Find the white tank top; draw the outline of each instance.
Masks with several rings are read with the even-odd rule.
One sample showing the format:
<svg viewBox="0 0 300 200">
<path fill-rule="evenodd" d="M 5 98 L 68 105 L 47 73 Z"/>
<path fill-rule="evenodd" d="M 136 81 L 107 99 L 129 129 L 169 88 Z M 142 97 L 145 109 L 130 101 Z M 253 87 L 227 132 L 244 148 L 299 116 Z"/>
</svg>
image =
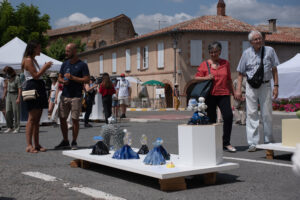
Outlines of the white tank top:
<svg viewBox="0 0 300 200">
<path fill-rule="evenodd" d="M 25 69 L 24 68 L 24 72 L 25 80 L 29 80 L 33 79 L 33 78 L 29 71 Z M 38 63 L 37 65 L 33 60 L 34 67 L 35 67 L 37 72 L 41 71 L 40 70 L 39 65 L 38 67 Z M 39 79 L 43 78 L 41 77 L 41 75 Z"/>
</svg>

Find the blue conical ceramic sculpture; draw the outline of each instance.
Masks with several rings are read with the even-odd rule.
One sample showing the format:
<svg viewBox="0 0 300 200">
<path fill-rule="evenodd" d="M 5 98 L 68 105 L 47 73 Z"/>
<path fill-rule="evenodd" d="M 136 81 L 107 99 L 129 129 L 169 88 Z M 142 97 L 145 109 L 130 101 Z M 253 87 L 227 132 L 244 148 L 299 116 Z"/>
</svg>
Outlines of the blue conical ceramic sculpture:
<svg viewBox="0 0 300 200">
<path fill-rule="evenodd" d="M 170 154 L 164 149 L 162 145 L 163 141 L 161 138 L 157 138 L 157 140 L 153 143 L 154 147 L 147 155 L 144 160 L 143 162 L 146 164 L 151 165 L 162 165 L 166 163 L 167 162 L 165 161 L 170 159 Z"/>
</svg>

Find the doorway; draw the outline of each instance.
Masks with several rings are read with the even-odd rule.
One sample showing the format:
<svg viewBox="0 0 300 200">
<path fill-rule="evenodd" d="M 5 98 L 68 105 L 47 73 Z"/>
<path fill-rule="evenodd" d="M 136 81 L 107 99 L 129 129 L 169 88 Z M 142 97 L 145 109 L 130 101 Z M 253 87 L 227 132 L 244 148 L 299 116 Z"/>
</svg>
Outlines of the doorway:
<svg viewBox="0 0 300 200">
<path fill-rule="evenodd" d="M 166 107 L 169 108 L 173 108 L 173 92 L 172 88 L 169 84 L 165 83 L 164 90 L 165 88 L 165 95 Z"/>
</svg>

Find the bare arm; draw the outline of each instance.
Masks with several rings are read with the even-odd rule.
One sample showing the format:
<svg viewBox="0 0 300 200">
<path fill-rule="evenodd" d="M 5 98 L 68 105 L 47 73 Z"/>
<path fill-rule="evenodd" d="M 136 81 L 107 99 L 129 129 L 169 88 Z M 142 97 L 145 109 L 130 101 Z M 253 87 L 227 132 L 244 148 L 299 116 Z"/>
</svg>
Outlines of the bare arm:
<svg viewBox="0 0 300 200">
<path fill-rule="evenodd" d="M 275 68 L 272 68 L 272 73 L 274 81 L 273 96 L 274 100 L 275 99 L 278 97 L 278 86 L 279 88 L 278 81 L 278 74 L 277 67 L 273 67 Z"/>
<path fill-rule="evenodd" d="M 89 83 L 90 77 L 88 76 L 83 76 L 82 78 L 80 77 L 75 76 L 70 74 L 71 73 L 66 73 L 68 74 L 63 75 L 70 80 L 80 83 Z"/>
<path fill-rule="evenodd" d="M 31 58 L 25 58 L 23 62 L 24 67 L 28 72 L 29 70 L 29 72 L 33 78 L 34 79 L 36 80 L 40 78 L 45 72 L 45 71 L 51 67 L 53 63 L 52 62 L 48 62 L 44 64 L 42 68 L 37 72 L 33 62 L 36 62 Z"/>
<path fill-rule="evenodd" d="M 235 92 L 236 98 L 241 100 L 242 98 L 242 94 L 241 90 L 243 78 L 243 74 L 239 72 L 238 77 L 237 88 Z"/>
<path fill-rule="evenodd" d="M 7 82 L 5 79 L 4 84 L 4 89 L 3 96 L 2 100 L 4 101 L 6 97 L 7 93 Z"/>
</svg>

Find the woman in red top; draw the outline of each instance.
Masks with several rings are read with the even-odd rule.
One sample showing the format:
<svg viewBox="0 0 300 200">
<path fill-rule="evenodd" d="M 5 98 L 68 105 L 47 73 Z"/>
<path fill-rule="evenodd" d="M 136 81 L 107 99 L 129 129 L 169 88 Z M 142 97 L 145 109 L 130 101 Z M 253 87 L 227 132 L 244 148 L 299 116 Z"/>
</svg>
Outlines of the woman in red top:
<svg viewBox="0 0 300 200">
<path fill-rule="evenodd" d="M 103 108 L 105 116 L 105 121 L 107 125 L 108 123 L 108 118 L 111 116 L 112 112 L 112 95 L 116 92 L 111 80 L 110 81 L 110 77 L 108 73 L 104 73 L 102 79 L 102 83 L 100 84 L 99 93 L 102 94 L 102 100 Z"/>
<path fill-rule="evenodd" d="M 216 113 L 216 107 L 218 106 L 221 112 L 224 121 L 223 126 L 223 146 L 224 150 L 231 152 L 236 152 L 236 150 L 230 143 L 231 131 L 232 129 L 233 115 L 230 102 L 230 95 L 231 93 L 235 96 L 232 82 L 229 61 L 219 58 L 222 48 L 221 44 L 218 42 L 212 42 L 208 47 L 210 58 L 206 61 L 202 62 L 198 68 L 195 78 L 197 82 L 208 80 L 213 80 L 213 85 L 211 89 L 210 95 L 206 99 L 206 103 L 208 107 L 207 111 L 209 119 L 211 123 L 216 123 L 217 114 Z M 208 72 L 207 63 L 209 66 L 211 74 Z"/>
</svg>

